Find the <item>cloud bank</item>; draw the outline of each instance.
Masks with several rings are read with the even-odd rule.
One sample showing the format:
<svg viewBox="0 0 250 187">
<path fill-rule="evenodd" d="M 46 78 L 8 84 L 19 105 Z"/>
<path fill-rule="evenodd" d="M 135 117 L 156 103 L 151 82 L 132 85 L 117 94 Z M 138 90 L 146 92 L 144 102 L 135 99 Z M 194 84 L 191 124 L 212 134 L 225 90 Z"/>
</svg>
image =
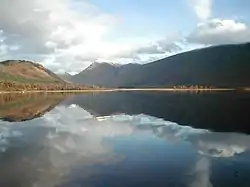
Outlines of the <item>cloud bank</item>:
<svg viewBox="0 0 250 187">
<path fill-rule="evenodd" d="M 213 20 L 208 20 L 202 23 L 198 24 L 194 31 L 187 37 L 187 41 L 191 43 L 195 43 L 207 45 L 231 44 L 234 44 L 248 42 L 250 41 L 250 26 L 244 23 L 233 20 L 211 19 Z"/>
<path fill-rule="evenodd" d="M 27 0 L 24 7 L 23 0 L 4 0 L 0 2 L 0 24 L 1 36 L 5 38 L 4 44 L 0 44 L 0 54 L 2 58 L 5 57 L 28 59 L 32 59 L 40 61 L 49 68 L 55 71 L 62 69 L 66 71 L 76 71 L 85 67 L 90 63 L 97 59 L 119 60 L 121 58 L 128 58 L 130 59 L 139 58 L 140 54 L 164 53 L 179 49 L 175 41 L 166 41 L 165 38 L 161 41 L 151 44 L 135 44 L 129 41 L 125 43 L 117 42 L 108 39 L 113 28 L 119 24 L 119 19 L 109 14 L 104 13 L 95 6 L 86 1 L 66 0 L 53 0 L 49 1 L 37 0 Z"/>
</svg>

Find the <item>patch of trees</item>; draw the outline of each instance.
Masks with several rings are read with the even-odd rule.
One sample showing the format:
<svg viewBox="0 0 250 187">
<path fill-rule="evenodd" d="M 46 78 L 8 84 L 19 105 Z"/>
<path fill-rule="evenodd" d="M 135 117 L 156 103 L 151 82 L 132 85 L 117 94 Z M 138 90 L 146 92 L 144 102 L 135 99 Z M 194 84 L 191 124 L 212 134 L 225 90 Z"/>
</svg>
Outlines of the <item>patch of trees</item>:
<svg viewBox="0 0 250 187">
<path fill-rule="evenodd" d="M 87 86 L 78 84 L 62 83 L 28 83 L 20 83 L 9 81 L 0 81 L 0 90 L 5 91 L 31 91 L 48 90 L 52 91 L 53 90 L 80 90 L 94 88 Z"/>
<path fill-rule="evenodd" d="M 178 86 L 173 86 L 173 89 L 187 89 L 192 90 L 207 89 L 214 89 L 215 87 L 210 86 L 196 85 L 189 85 L 191 86 L 183 85 L 176 85 Z"/>
</svg>

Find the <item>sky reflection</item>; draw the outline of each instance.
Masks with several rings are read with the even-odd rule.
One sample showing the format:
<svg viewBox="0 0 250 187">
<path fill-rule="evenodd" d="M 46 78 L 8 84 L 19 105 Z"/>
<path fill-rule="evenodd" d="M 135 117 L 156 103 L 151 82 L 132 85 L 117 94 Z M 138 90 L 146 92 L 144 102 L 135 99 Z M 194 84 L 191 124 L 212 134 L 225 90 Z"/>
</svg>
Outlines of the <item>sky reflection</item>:
<svg viewBox="0 0 250 187">
<path fill-rule="evenodd" d="M 201 129 L 195 129 L 188 126 L 181 126 L 176 123 L 142 114 L 133 116 L 124 114 L 109 116 L 95 117 L 85 110 L 73 104 L 68 106 L 58 106 L 43 116 L 30 121 L 12 123 L 0 121 L 0 176 L 0 184 L 7 186 L 15 186 L 15 182 L 21 186 L 44 187 L 63 186 L 73 180 L 77 176 L 89 185 L 94 185 L 88 182 L 94 176 L 99 176 L 104 175 L 97 166 L 107 166 L 106 171 L 112 168 L 110 165 L 116 165 L 122 168 L 123 163 L 128 163 L 132 156 L 131 150 L 140 152 L 141 159 L 137 161 L 138 165 L 148 163 L 142 161 L 152 161 L 157 162 L 157 157 L 151 156 L 157 153 L 159 158 L 158 162 L 164 165 L 164 162 L 168 162 L 169 155 L 176 155 L 176 158 L 180 157 L 178 150 L 185 148 L 186 154 L 192 153 L 194 158 L 194 162 L 189 164 L 188 160 L 183 162 L 187 167 L 179 173 L 185 173 L 185 179 L 184 183 L 188 186 L 201 187 L 205 186 L 208 187 L 212 186 L 210 179 L 212 159 L 219 158 L 228 158 L 243 154 L 250 149 L 250 136 L 237 133 L 219 133 Z M 80 168 L 81 174 L 73 175 Z M 141 146 L 143 141 L 148 143 L 148 145 Z M 169 170 L 176 166 L 169 164 Z M 160 159 L 162 153 L 166 158 Z M 152 148 L 153 143 L 156 147 Z M 125 174 L 129 176 L 129 173 L 122 173 Z M 151 152 L 146 149 L 152 149 Z"/>
</svg>

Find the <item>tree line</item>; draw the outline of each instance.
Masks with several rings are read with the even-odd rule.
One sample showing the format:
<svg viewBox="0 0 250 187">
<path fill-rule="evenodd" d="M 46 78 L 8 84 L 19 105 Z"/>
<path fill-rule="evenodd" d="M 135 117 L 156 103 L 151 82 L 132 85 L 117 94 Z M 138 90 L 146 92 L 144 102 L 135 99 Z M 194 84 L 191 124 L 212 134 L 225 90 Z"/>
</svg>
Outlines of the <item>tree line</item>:
<svg viewBox="0 0 250 187">
<path fill-rule="evenodd" d="M 84 89 L 97 88 L 93 86 L 88 86 L 76 84 L 66 83 L 22 83 L 7 81 L 0 81 L 0 90 L 5 91 L 30 91 L 49 90 L 49 91 L 56 90 L 82 90 Z"/>
<path fill-rule="evenodd" d="M 172 87 L 174 88 L 172 89 L 188 89 L 192 90 L 203 89 L 214 89 L 215 87 L 210 86 L 196 85 L 189 85 L 191 86 L 183 85 L 177 85 Z"/>
</svg>

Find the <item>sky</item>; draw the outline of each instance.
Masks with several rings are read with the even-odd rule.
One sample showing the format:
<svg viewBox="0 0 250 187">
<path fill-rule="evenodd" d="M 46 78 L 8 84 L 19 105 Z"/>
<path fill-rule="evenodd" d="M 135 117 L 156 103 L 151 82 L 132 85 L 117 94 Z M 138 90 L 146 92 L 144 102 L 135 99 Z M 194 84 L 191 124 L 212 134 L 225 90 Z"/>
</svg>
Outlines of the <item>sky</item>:
<svg viewBox="0 0 250 187">
<path fill-rule="evenodd" d="M 117 0 L 117 1 L 105 0 L 0 0 L 0 60 L 13 59 L 24 59 L 38 62 L 55 72 L 79 72 L 95 61 L 119 63 L 121 64 L 130 63 L 146 63 L 178 53 L 198 48 L 215 45 L 244 43 L 250 41 L 250 0 L 174 0 Z"/>
</svg>

